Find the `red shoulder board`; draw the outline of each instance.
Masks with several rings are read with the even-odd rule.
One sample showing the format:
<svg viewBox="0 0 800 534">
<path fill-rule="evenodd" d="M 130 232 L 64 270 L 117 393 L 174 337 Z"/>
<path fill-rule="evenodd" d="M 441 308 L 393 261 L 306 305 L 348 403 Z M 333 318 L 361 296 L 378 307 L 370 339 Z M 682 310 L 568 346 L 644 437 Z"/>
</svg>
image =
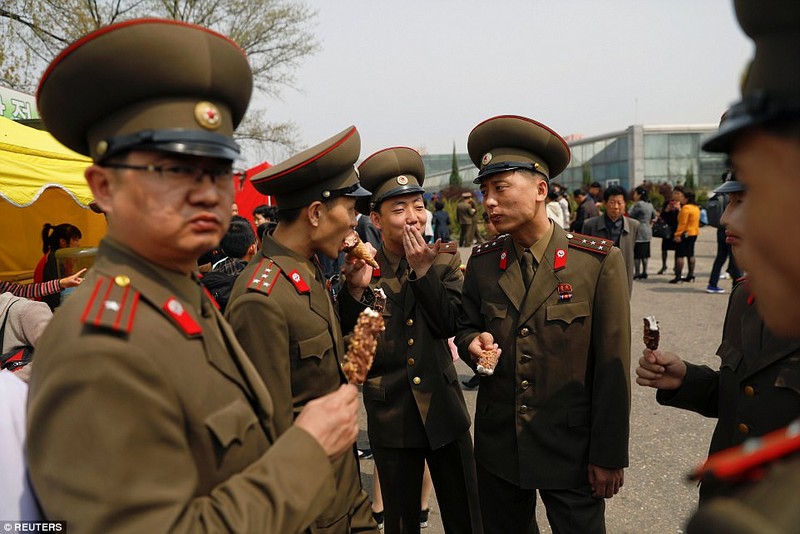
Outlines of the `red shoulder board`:
<svg viewBox="0 0 800 534">
<path fill-rule="evenodd" d="M 750 438 L 740 445 L 721 451 L 710 456 L 702 466 L 697 469 L 690 475 L 691 480 L 705 479 L 710 476 L 720 480 L 730 480 L 758 478 L 761 473 L 761 469 L 780 459 L 800 451 L 800 419 L 797 419 L 788 426 L 760 437 Z"/>
<path fill-rule="evenodd" d="M 281 271 L 279 267 L 276 266 L 272 260 L 265 258 L 259 262 L 247 287 L 250 290 L 258 291 L 266 295 L 270 294 Z"/>
<path fill-rule="evenodd" d="M 295 287 L 298 293 L 306 293 L 310 292 L 310 288 L 297 270 L 296 269 L 287 275 L 292 283 Z"/>
<path fill-rule="evenodd" d="M 113 278 L 100 275 L 97 281 L 91 296 L 81 316 L 81 322 L 85 325 L 109 330 L 126 334 L 130 333 L 140 296 L 140 293 L 131 287 L 129 277 L 125 275 L 119 275 Z"/>
<path fill-rule="evenodd" d="M 194 337 L 199 336 L 202 332 L 202 328 L 188 312 L 180 301 L 175 297 L 170 297 L 162 306 L 162 308 L 174 323 L 189 337 Z"/>
<path fill-rule="evenodd" d="M 458 246 L 457 242 L 450 241 L 452 242 L 444 242 L 440 243 L 440 247 L 438 253 L 440 254 L 444 253 L 455 254 L 458 250 Z M 434 249 L 435 244 L 428 244 L 429 248 Z"/>
<path fill-rule="evenodd" d="M 508 234 L 504 234 L 497 237 L 493 240 L 473 247 L 472 256 L 476 256 L 488 253 L 502 248 L 506 240 L 509 236 Z"/>
<path fill-rule="evenodd" d="M 578 248 L 605 255 L 609 253 L 611 248 L 614 245 L 612 241 L 605 239 L 587 235 L 569 232 L 565 235 L 569 241 L 569 245 Z"/>
</svg>

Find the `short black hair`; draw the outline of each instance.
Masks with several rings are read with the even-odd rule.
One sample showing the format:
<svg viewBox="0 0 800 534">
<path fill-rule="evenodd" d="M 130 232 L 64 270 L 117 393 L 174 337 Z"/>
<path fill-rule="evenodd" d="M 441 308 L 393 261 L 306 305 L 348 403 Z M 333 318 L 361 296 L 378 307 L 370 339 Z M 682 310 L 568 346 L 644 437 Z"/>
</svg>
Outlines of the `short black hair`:
<svg viewBox="0 0 800 534">
<path fill-rule="evenodd" d="M 276 223 L 272 222 L 266 222 L 259 225 L 256 229 L 256 233 L 259 240 L 263 240 L 264 234 L 271 228 L 269 227 L 274 227 Z"/>
<path fill-rule="evenodd" d="M 444 208 L 444 204 L 442 201 L 438 201 L 438 199 L 435 203 L 435 210 L 441 210 Z"/>
<path fill-rule="evenodd" d="M 253 216 L 258 214 L 262 216 L 268 220 L 275 220 L 277 213 L 278 209 L 276 207 L 270 206 L 266 204 L 262 204 L 253 209 Z"/>
<path fill-rule="evenodd" d="M 649 199 L 649 190 L 643 186 L 639 186 L 635 188 L 635 192 L 639 195 L 641 200 L 644 201 L 648 201 Z"/>
<path fill-rule="evenodd" d="M 246 221 L 235 220 L 231 222 L 227 232 L 222 238 L 220 243 L 220 247 L 224 253 L 229 257 L 241 259 L 247 254 L 249 247 L 255 243 L 255 234 L 250 224 Z"/>
<path fill-rule="evenodd" d="M 599 182 L 595 181 L 591 183 L 589 187 L 592 188 L 602 188 L 601 184 Z"/>
<path fill-rule="evenodd" d="M 626 202 L 627 198 L 626 191 L 620 186 L 615 185 L 606 189 L 603 195 L 603 198 L 606 203 L 611 196 L 616 196 L 621 195 Z"/>
<path fill-rule="evenodd" d="M 573 192 L 573 197 L 582 196 L 586 196 L 584 195 L 588 194 L 581 189 L 575 189 Z"/>
</svg>

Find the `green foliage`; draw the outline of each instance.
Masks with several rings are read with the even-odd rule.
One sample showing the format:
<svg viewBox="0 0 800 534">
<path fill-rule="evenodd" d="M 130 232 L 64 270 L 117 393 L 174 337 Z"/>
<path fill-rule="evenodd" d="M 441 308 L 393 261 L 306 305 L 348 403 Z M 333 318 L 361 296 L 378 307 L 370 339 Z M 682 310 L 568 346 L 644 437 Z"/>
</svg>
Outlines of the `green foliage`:
<svg viewBox="0 0 800 534">
<path fill-rule="evenodd" d="M 584 187 L 588 187 L 592 182 L 592 178 L 591 167 L 589 163 L 585 162 L 582 166 L 582 183 Z"/>
<path fill-rule="evenodd" d="M 254 101 L 261 94 L 273 98 L 278 97 L 284 87 L 293 87 L 295 71 L 305 58 L 315 53 L 320 48 L 310 28 L 317 14 L 301 0 L 4 0 L 0 5 L 0 33 L 4 39 L 0 61 L 0 76 L 15 90 L 33 93 L 48 63 L 70 43 L 87 33 L 108 25 L 140 17 L 159 17 L 193 23 L 213 29 L 231 38 L 246 52 L 254 75 Z M 267 142 L 296 152 L 297 127 L 293 122 L 271 123 L 265 121 L 266 112 L 252 105 L 236 136 L 252 154 Z"/>
<path fill-rule="evenodd" d="M 689 189 L 694 190 L 695 189 L 695 185 L 693 169 L 689 168 L 685 173 L 684 182 L 685 187 Z"/>
<path fill-rule="evenodd" d="M 453 146 L 452 161 L 452 166 L 448 184 L 452 187 L 461 187 L 462 183 L 461 177 L 459 172 L 458 159 L 457 157 L 455 144 L 455 142 Z"/>
</svg>

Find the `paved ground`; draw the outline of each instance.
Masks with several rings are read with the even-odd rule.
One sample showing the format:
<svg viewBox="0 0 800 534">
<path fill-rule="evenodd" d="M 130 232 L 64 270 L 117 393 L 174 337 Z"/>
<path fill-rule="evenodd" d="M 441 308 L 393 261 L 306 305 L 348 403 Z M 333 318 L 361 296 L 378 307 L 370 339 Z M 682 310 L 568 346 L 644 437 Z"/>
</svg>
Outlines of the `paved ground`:
<svg viewBox="0 0 800 534">
<path fill-rule="evenodd" d="M 616 497 L 607 502 L 607 528 L 609 533 L 683 533 L 686 520 L 696 507 L 697 491 L 693 484 L 685 482 L 685 475 L 705 458 L 714 422 L 696 414 L 659 406 L 655 401 L 654 390 L 637 386 L 632 380 L 632 399 L 630 465 L 625 474 L 625 486 Z M 641 340 L 642 316 L 655 315 L 662 326 L 661 345 L 664 350 L 672 350 L 688 360 L 716 367 L 719 361 L 715 354 L 719 342 L 731 280 L 723 280 L 719 285 L 727 290 L 725 295 L 706 294 L 705 289 L 716 250 L 715 228 L 702 228 L 697 244 L 697 281 L 675 285 L 666 283 L 673 274 L 655 275 L 660 267 L 660 239 L 653 239 L 653 251 L 658 257 L 651 258 L 648 280 L 636 281 L 631 304 L 631 317 L 633 333 L 631 376 L 643 347 Z M 430 527 L 422 532 L 426 534 L 444 533 L 434 495 L 431 504 Z M 371 495 L 373 462 L 365 459 L 361 464 L 363 483 Z M 362 413 L 359 447 L 367 447 L 366 416 Z M 468 407 L 474 417 L 476 391 L 463 391 Z M 537 515 L 541 532 L 550 532 L 541 506 Z M 456 363 L 463 380 L 472 375 L 471 370 L 462 362 Z M 461 248 L 462 258 L 466 259 L 470 250 Z"/>
</svg>

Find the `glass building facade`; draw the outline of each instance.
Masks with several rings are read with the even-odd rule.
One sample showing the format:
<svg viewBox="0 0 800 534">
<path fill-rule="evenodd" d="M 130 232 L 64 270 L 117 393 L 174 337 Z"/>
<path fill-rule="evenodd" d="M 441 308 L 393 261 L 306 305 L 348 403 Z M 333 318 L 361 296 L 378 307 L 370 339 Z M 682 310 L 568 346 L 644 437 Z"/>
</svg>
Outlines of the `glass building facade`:
<svg viewBox="0 0 800 534">
<path fill-rule="evenodd" d="M 718 129 L 716 125 L 695 125 L 653 126 L 633 125 L 624 130 L 587 138 L 569 140 L 572 157 L 568 168 L 555 179 L 571 191 L 596 181 L 605 187 L 618 184 L 628 191 L 645 182 L 656 184 L 684 184 L 690 176 L 695 188 L 709 190 L 719 184 L 721 175 L 725 170 L 725 155 L 707 153 L 701 150 L 702 141 Z M 427 173 L 425 187 L 429 193 L 447 187 L 452 165 L 452 154 L 423 155 Z M 478 172 L 466 154 L 458 154 L 458 164 L 463 186 L 470 187 Z"/>
</svg>

